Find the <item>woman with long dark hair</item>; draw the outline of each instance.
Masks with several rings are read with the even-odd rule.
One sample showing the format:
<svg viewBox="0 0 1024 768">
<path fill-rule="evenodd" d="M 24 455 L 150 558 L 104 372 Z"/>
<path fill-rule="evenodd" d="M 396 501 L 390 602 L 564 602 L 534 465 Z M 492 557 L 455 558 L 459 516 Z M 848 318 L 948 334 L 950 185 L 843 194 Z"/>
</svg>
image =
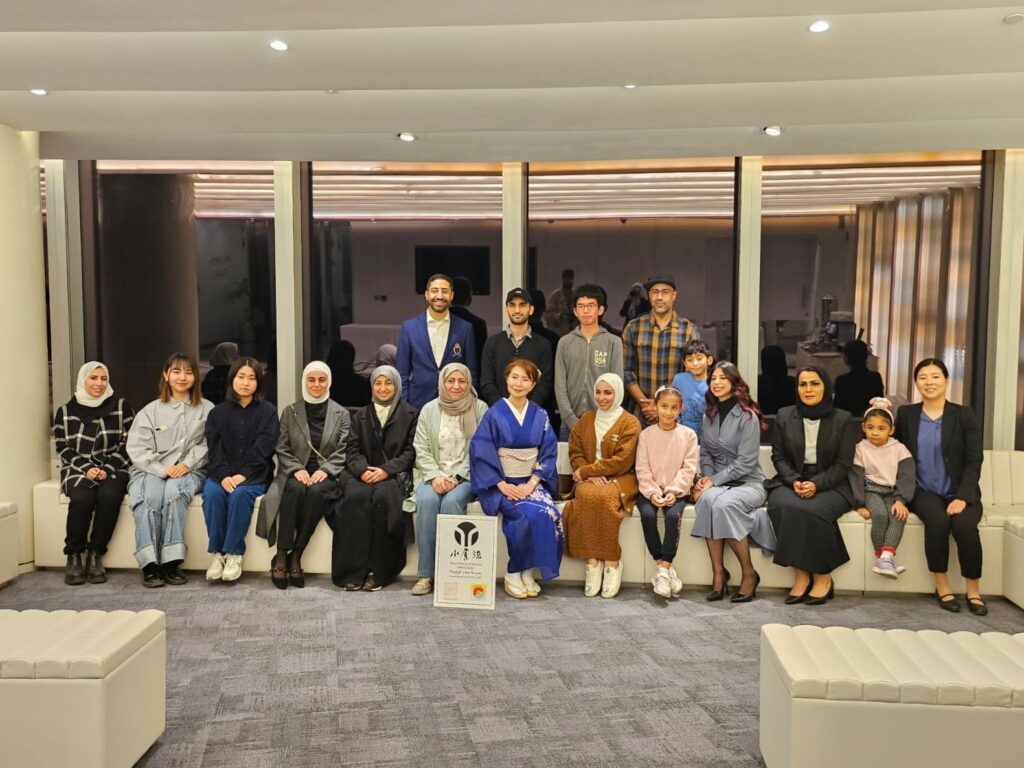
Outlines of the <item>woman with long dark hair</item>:
<svg viewBox="0 0 1024 768">
<path fill-rule="evenodd" d="M 823 605 L 835 595 L 831 572 L 850 559 L 838 526 L 838 518 L 852 509 L 853 499 L 848 477 L 853 461 L 856 432 L 850 413 L 832 406 L 832 382 L 825 371 L 815 366 L 800 369 L 797 378 L 797 405 L 780 409 L 772 439 L 772 458 L 777 474 L 765 483 L 769 492 L 767 508 L 777 539 L 774 563 L 795 568 L 795 579 L 786 604 Z"/>
<path fill-rule="evenodd" d="M 936 588 L 936 598 L 943 609 L 956 612 L 960 606 L 948 582 L 949 538 L 951 534 L 957 543 L 961 573 L 966 582 L 965 599 L 969 609 L 974 615 L 985 616 L 988 609 L 980 595 L 980 580 L 982 569 L 982 548 L 978 527 L 983 511 L 979 483 L 983 455 L 981 430 L 972 408 L 946 401 L 949 378 L 948 370 L 942 360 L 927 357 L 914 368 L 914 382 L 924 402 L 903 406 L 896 414 L 896 438 L 908 448 L 915 461 L 916 489 L 910 507 L 925 526 L 925 550 L 929 569 L 932 573 Z"/>
<path fill-rule="evenodd" d="M 765 426 L 757 403 L 752 400 L 747 384 L 734 364 L 723 361 L 715 365 L 709 378 L 701 446 L 701 476 L 691 492 L 696 504 L 696 520 L 691 535 L 705 538 L 714 573 L 712 590 L 705 598 L 710 601 L 720 600 L 728 594 L 729 573 L 724 566 L 724 548 L 727 543 L 739 561 L 742 571 L 740 587 L 731 602 L 748 602 L 754 599 L 760 579 L 751 562 L 750 543 L 770 552 L 775 548 L 775 537 L 764 506 L 767 495 L 764 486 L 764 475 L 759 465 L 760 433 Z"/>
</svg>

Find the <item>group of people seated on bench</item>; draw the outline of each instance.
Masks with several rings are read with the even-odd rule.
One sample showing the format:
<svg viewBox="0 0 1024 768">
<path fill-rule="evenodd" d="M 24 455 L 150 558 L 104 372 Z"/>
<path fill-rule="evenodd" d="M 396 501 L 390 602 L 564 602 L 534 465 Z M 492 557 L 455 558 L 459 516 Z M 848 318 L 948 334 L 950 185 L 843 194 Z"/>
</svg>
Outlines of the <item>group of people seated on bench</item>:
<svg viewBox="0 0 1024 768">
<path fill-rule="evenodd" d="M 413 594 L 426 595 L 433 590 L 437 514 L 463 514 L 475 498 L 487 515 L 500 515 L 510 557 L 503 587 L 512 598 L 537 597 L 541 581 L 557 578 L 563 553 L 586 561 L 585 596 L 615 597 L 623 576 L 618 527 L 637 505 L 649 554 L 657 565 L 653 592 L 668 600 L 683 588 L 674 568 L 684 505 L 695 504 L 693 536 L 705 539 L 714 576 L 707 600 L 753 601 L 760 579 L 751 562 L 750 546 L 759 547 L 796 574 L 786 604 L 821 605 L 834 597 L 831 572 L 849 560 L 837 520 L 852 509 L 871 521 L 876 572 L 895 578 L 902 569 L 893 558 L 910 511 L 925 525 L 925 550 L 940 607 L 954 611 L 961 607 L 947 580 L 950 534 L 956 540 L 968 607 L 976 615 L 988 611 L 979 593 L 982 555 L 978 526 L 982 513 L 979 484 L 982 450 L 979 427 L 971 409 L 946 401 L 948 371 L 940 359 L 919 361 L 913 378 L 923 400 L 893 414 L 887 400 L 874 400 L 860 423 L 833 405 L 833 385 L 825 371 L 811 366 L 796 373 L 796 405 L 780 409 L 771 444 L 775 476 L 766 480 L 758 462 L 762 415 L 736 365 L 718 361 L 710 371 L 699 434 L 679 421 L 688 398 L 673 385 L 660 388 L 653 399 L 655 422 L 646 427 L 622 406 L 626 387 L 617 373 L 600 374 L 593 383 L 594 408 L 576 421 L 568 437 L 573 489 L 562 510 L 558 507 L 557 438 L 545 410 L 529 399 L 542 374 L 530 360 L 514 358 L 503 367 L 508 394 L 489 408 L 477 395 L 469 368 L 454 362 L 439 368 L 436 396 L 418 410 L 402 398 L 402 378 L 394 366 L 380 365 L 371 375 L 372 404 L 351 412 L 330 399 L 331 373 L 325 362 L 313 361 L 302 371 L 301 399 L 278 412 L 262 395 L 263 366 L 243 356 L 230 367 L 225 401 L 215 407 L 201 396 L 197 362 L 185 354 L 172 354 L 160 371 L 158 397 L 137 413 L 112 391 L 107 366 L 93 360 L 80 369 L 73 398 L 55 412 L 53 431 L 61 463 L 61 489 L 68 498 L 65 582 L 73 585 L 106 581 L 102 562 L 126 491 L 135 522 L 135 552 L 145 587 L 184 584 L 185 510 L 200 492 L 211 557 L 207 581 L 237 581 L 254 506 L 262 495 L 255 532 L 276 548 L 269 571 L 277 588 L 304 587 L 303 552 L 322 517 L 333 531 L 331 580 L 346 590 L 376 591 L 394 581 L 405 566 L 407 546 L 416 540 L 420 562 Z M 726 544 L 740 561 L 741 573 L 735 582 L 723 564 Z"/>
</svg>

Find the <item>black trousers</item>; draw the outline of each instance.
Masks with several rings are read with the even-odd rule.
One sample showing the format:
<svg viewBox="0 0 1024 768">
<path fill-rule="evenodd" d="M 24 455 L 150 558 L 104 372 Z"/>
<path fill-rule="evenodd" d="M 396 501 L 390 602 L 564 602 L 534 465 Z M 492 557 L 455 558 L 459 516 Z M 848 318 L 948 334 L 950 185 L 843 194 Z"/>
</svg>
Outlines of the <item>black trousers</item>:
<svg viewBox="0 0 1024 768">
<path fill-rule="evenodd" d="M 953 537 L 957 544 L 959 562 L 962 576 L 967 579 L 980 579 L 982 572 L 982 548 L 978 527 L 983 511 L 981 502 L 969 504 L 959 515 L 950 516 L 946 511 L 949 501 L 932 492 L 917 488 L 909 509 L 920 518 L 925 528 L 925 550 L 929 571 L 936 573 L 946 573 L 948 569 L 949 553 L 949 536 Z"/>
<path fill-rule="evenodd" d="M 334 478 L 329 478 L 319 483 L 307 486 L 293 477 L 289 477 L 283 490 L 278 513 L 278 523 L 277 548 L 281 550 L 305 550 L 320 520 L 324 517 L 327 506 L 340 498 L 341 493 Z"/>
<path fill-rule="evenodd" d="M 70 500 L 67 519 L 64 555 L 83 553 L 86 549 L 105 554 L 117 522 L 121 504 L 125 495 L 128 479 L 125 474 L 118 474 L 96 484 L 83 483 L 70 490 L 68 496 Z"/>
<path fill-rule="evenodd" d="M 332 582 L 339 587 L 348 583 L 360 585 L 371 570 L 377 583 L 385 586 L 393 582 L 406 564 L 406 545 L 411 542 L 411 516 L 402 511 L 403 498 L 396 479 L 390 478 L 376 484 L 367 484 L 356 478 L 346 483 L 343 501 L 335 506 L 328 520 L 334 534 L 332 541 Z"/>
</svg>

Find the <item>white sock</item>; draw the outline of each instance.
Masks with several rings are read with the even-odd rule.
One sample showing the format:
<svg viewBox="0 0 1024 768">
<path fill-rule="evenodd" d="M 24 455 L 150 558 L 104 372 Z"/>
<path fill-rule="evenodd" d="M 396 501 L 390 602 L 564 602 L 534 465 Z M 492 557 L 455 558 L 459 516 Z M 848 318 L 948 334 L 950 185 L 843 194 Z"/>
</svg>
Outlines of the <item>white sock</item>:
<svg viewBox="0 0 1024 768">
<path fill-rule="evenodd" d="M 894 557 L 894 553 L 885 549 L 880 555 L 881 559 L 886 560 L 892 560 Z"/>
</svg>

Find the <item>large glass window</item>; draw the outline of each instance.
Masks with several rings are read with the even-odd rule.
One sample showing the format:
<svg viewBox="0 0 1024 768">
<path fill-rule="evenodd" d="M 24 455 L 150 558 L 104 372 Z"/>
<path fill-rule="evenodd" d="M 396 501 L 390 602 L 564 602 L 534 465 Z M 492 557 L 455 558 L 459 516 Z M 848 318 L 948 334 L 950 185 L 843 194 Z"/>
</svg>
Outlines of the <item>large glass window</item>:
<svg viewBox="0 0 1024 768">
<path fill-rule="evenodd" d="M 374 365 L 381 345 L 396 344 L 402 321 L 427 309 L 423 296 L 425 278 L 438 271 L 469 280 L 456 298 L 463 312 L 480 317 L 492 333 L 501 325 L 502 185 L 500 165 L 458 165 L 317 163 L 312 167 L 313 213 L 310 261 L 307 274 L 311 304 L 305 311 L 312 325 L 313 357 L 326 358 L 335 340 L 344 339 L 355 345 L 356 367 L 361 370 Z"/>
<path fill-rule="evenodd" d="M 561 289 L 563 270 L 572 269 L 574 285 L 597 283 L 609 294 L 604 322 L 618 331 L 639 311 L 647 311 L 646 296 L 631 296 L 632 286 L 659 272 L 672 272 L 677 283 L 676 312 L 698 324 L 714 353 L 728 359 L 736 348 L 733 329 L 734 289 L 733 217 L 734 211 L 734 162 L 730 157 L 717 159 L 595 164 L 531 164 L 529 182 L 529 235 L 528 288 L 541 290 L 548 298 Z M 563 334 L 574 325 L 571 317 L 557 318 L 549 312 L 544 322 Z"/>
<path fill-rule="evenodd" d="M 96 164 L 92 178 L 93 200 L 83 202 L 83 218 L 87 218 L 83 260 L 85 283 L 86 357 L 106 361 L 116 385 L 137 408 L 154 397 L 160 365 L 170 352 L 183 351 L 199 357 L 205 395 L 216 402 L 224 399 L 227 368 L 237 354 L 250 355 L 266 364 L 265 396 L 276 399 L 274 280 L 273 176 L 271 163 L 199 163 L 104 161 Z"/>
<path fill-rule="evenodd" d="M 869 348 L 868 368 L 880 372 L 886 393 L 897 401 L 918 399 L 911 378 L 915 360 L 930 356 L 943 357 L 951 371 L 950 399 L 961 403 L 970 399 L 970 350 L 968 340 L 974 320 L 974 274 L 977 258 L 980 153 L 766 159 L 764 169 L 760 311 L 764 346 L 780 347 L 790 373 L 807 364 L 821 365 L 834 377 L 849 371 L 841 351 L 846 342 L 861 338 Z"/>
</svg>

